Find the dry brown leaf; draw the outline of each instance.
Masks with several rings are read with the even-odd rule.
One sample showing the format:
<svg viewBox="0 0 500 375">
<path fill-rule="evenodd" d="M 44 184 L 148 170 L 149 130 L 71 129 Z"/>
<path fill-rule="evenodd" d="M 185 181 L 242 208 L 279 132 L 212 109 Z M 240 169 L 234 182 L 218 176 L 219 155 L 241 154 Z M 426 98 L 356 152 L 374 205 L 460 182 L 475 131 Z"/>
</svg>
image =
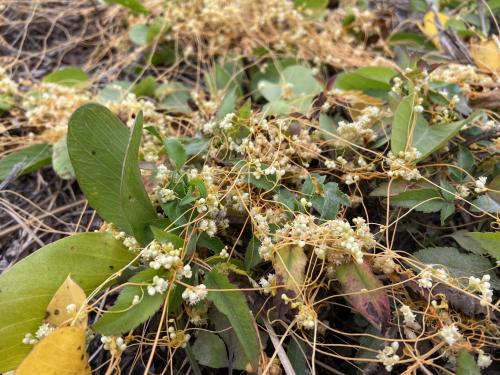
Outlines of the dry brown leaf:
<svg viewBox="0 0 500 375">
<path fill-rule="evenodd" d="M 86 299 L 86 295 L 82 288 L 69 276 L 66 279 L 56 292 L 47 307 L 45 321 L 52 326 L 58 327 L 65 323 L 70 323 L 83 305 L 85 305 Z M 84 316 L 79 316 L 74 325 L 83 328 L 87 328 L 87 317 L 85 313 Z M 68 310 L 68 306 L 74 307 Z"/>
<path fill-rule="evenodd" d="M 36 344 L 32 350 L 15 371 L 15 375 L 86 375 L 91 374 L 90 368 L 88 364 L 88 359 L 85 347 L 86 335 L 84 329 L 79 327 L 63 327 L 57 329 L 51 334 Z"/>
<path fill-rule="evenodd" d="M 499 43 L 495 40 L 491 39 L 489 40 L 484 40 L 477 43 L 471 43 L 470 50 L 471 55 L 476 65 L 481 69 L 494 72 L 500 72 L 500 48 Z"/>
</svg>

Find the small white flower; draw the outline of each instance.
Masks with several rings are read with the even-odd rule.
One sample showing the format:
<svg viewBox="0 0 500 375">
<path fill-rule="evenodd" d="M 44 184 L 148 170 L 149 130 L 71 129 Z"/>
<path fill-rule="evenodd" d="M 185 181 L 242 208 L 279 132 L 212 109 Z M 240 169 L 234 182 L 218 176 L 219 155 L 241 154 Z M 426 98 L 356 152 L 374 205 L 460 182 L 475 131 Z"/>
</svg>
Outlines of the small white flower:
<svg viewBox="0 0 500 375">
<path fill-rule="evenodd" d="M 483 350 L 479 350 L 479 354 L 478 356 L 477 363 L 478 367 L 482 368 L 486 368 L 490 366 L 492 363 L 493 362 L 490 356 L 486 354 L 484 354 Z"/>
<path fill-rule="evenodd" d="M 136 305 L 140 303 L 140 296 L 138 295 L 134 295 L 132 302 L 132 305 Z"/>
<path fill-rule="evenodd" d="M 414 106 L 414 111 L 418 113 L 420 113 L 424 111 L 424 107 L 421 105 L 418 105 Z"/>
<path fill-rule="evenodd" d="M 408 325 L 412 325 L 415 323 L 415 319 L 416 317 L 409 306 L 403 304 L 399 310 L 403 314 L 404 320 L 404 324 Z"/>
<path fill-rule="evenodd" d="M 487 181 L 487 177 L 483 176 L 481 176 L 475 182 L 475 186 L 476 186 L 474 190 L 477 193 L 481 193 L 487 191 L 487 189 L 485 186 L 485 185 Z"/>
<path fill-rule="evenodd" d="M 66 310 L 68 314 L 75 314 L 77 309 L 77 308 L 76 304 L 72 303 L 73 304 L 69 304 L 66 306 Z"/>
<path fill-rule="evenodd" d="M 384 347 L 384 349 L 379 351 L 377 355 L 377 359 L 379 359 L 383 364 L 388 372 L 392 371 L 394 365 L 395 365 L 399 362 L 400 358 L 396 353 L 399 348 L 399 344 L 398 342 L 394 342 L 389 346 Z"/>
<path fill-rule="evenodd" d="M 462 336 L 459 331 L 457 327 L 453 324 L 452 325 L 443 327 L 439 330 L 439 334 L 443 339 L 449 346 L 452 346 L 458 341 L 462 338 Z"/>
<path fill-rule="evenodd" d="M 187 301 L 191 305 L 197 304 L 199 302 L 205 299 L 208 293 L 204 284 L 201 284 L 193 288 L 186 288 L 182 294 L 182 298 Z"/>
</svg>

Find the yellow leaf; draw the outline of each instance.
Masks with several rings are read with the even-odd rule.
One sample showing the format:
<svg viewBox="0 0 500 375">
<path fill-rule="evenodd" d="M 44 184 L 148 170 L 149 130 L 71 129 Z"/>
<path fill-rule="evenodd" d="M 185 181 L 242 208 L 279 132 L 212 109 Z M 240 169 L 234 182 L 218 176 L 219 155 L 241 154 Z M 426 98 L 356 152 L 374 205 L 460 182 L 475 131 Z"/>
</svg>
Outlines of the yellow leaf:
<svg viewBox="0 0 500 375">
<path fill-rule="evenodd" d="M 447 15 L 439 12 L 435 13 L 430 11 L 424 15 L 423 22 L 423 26 L 421 26 L 421 29 L 424 34 L 431 39 L 436 46 L 441 49 L 441 45 L 440 44 L 438 34 L 439 36 L 439 29 L 436 21 L 436 13 L 440 24 L 442 28 L 445 28 L 446 24 L 449 19 Z"/>
<path fill-rule="evenodd" d="M 299 290 L 303 285 L 305 277 L 305 267 L 307 260 L 307 258 L 302 247 L 298 246 L 293 246 L 289 245 L 281 249 L 276 253 L 276 257 L 274 261 L 274 267 L 278 280 L 278 284 L 283 284 L 287 285 L 287 289 L 293 290 L 297 294 L 299 294 Z"/>
<path fill-rule="evenodd" d="M 471 56 L 478 67 L 485 70 L 490 71 L 496 72 L 500 71 L 500 48 L 498 42 L 494 40 L 484 40 L 477 44 L 472 43 L 470 47 Z"/>
<path fill-rule="evenodd" d="M 47 307 L 45 321 L 51 325 L 57 327 L 65 323 L 71 323 L 80 309 L 85 304 L 86 298 L 85 292 L 79 285 L 68 276 L 66 279 L 56 292 Z M 87 325 L 87 317 L 85 313 L 84 316 L 80 316 L 75 325 L 85 329 Z"/>
<path fill-rule="evenodd" d="M 84 328 L 76 327 L 63 327 L 57 329 L 51 334 L 40 341 L 32 350 L 19 366 L 15 372 L 16 375 L 85 375 L 91 374 L 87 356 L 85 344 L 86 336 Z"/>
</svg>

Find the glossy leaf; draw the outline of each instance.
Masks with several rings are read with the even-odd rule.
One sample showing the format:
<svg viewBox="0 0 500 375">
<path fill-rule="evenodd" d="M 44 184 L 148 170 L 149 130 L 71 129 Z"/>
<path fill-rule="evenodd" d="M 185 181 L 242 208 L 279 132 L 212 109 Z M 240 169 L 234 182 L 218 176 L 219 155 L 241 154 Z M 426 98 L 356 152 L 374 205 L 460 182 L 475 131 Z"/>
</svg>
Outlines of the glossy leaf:
<svg viewBox="0 0 500 375">
<path fill-rule="evenodd" d="M 90 375 L 91 371 L 88 362 L 88 358 L 86 350 L 86 333 L 84 329 L 79 327 L 63 327 L 56 330 L 38 343 L 15 371 L 15 375 L 47 375 L 51 374 L 64 375 Z"/>
<path fill-rule="evenodd" d="M 205 285 L 210 289 L 215 289 L 208 292 L 208 299 L 212 301 L 218 310 L 226 316 L 230 322 L 238 339 L 242 345 L 247 358 L 253 368 L 257 368 L 259 361 L 260 351 L 252 316 L 246 300 L 244 294 L 240 291 L 228 280 L 226 276 L 214 270 L 213 270 L 205 276 Z M 223 289 L 223 291 L 217 291 L 217 289 Z"/>
<path fill-rule="evenodd" d="M 114 239 L 112 235 L 101 233 L 84 233 L 65 238 L 50 244 L 40 249 L 19 262 L 0 276 L 0 338 L 0 372 L 6 371 L 16 367 L 25 355 L 29 352 L 30 348 L 22 343 L 23 336 L 29 332 L 35 332 L 44 319 L 47 307 L 52 297 L 68 275 L 87 293 L 91 292 L 102 284 L 112 275 L 131 262 L 135 256 L 119 241 Z"/>
<path fill-rule="evenodd" d="M 159 271 L 149 268 L 140 272 L 131 278 L 128 283 L 137 285 L 126 285 L 121 291 L 114 305 L 100 317 L 98 321 L 93 326 L 94 330 L 104 335 L 119 335 L 134 329 L 149 319 L 162 305 L 165 300 L 166 294 L 157 294 L 150 296 L 147 292 L 147 285 L 152 283 L 154 277 Z M 135 305 L 131 304 L 136 295 L 140 297 L 140 302 Z"/>
<path fill-rule="evenodd" d="M 15 176 L 20 176 L 37 170 L 45 166 L 50 164 L 52 155 L 52 147 L 47 144 L 36 144 L 14 152 L 0 159 L 0 180 L 3 180 L 12 174 Z"/>
<path fill-rule="evenodd" d="M 343 293 L 348 294 L 346 298 L 355 309 L 365 318 L 379 330 L 384 331 L 388 324 L 391 318 L 391 313 L 388 296 L 384 289 L 378 289 L 384 286 L 373 274 L 367 262 L 360 264 L 352 263 L 340 265 L 336 267 L 337 277 L 341 285 Z"/>
</svg>

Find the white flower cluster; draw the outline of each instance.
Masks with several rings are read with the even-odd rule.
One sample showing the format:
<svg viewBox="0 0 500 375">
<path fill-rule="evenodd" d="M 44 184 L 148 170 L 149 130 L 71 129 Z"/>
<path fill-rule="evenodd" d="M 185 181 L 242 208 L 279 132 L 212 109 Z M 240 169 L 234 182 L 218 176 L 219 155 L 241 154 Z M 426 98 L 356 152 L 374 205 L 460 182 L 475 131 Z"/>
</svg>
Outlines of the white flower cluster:
<svg viewBox="0 0 500 375">
<path fill-rule="evenodd" d="M 487 179 L 488 178 L 484 176 L 480 176 L 475 182 L 475 186 L 474 191 L 477 193 L 481 193 L 487 191 L 486 185 Z"/>
<path fill-rule="evenodd" d="M 350 123 L 341 120 L 338 124 L 337 133 L 342 139 L 335 142 L 340 145 L 346 143 L 343 141 L 354 142 L 359 142 L 359 140 L 372 141 L 376 138 L 376 134 L 370 126 L 380 117 L 381 113 L 379 108 L 374 106 L 369 106 L 364 108 L 361 115 L 354 121 Z"/>
<path fill-rule="evenodd" d="M 374 270 L 381 272 L 382 272 L 387 275 L 388 275 L 392 274 L 395 270 L 396 266 L 396 264 L 390 255 L 380 254 L 375 257 L 375 258 L 373 262 L 373 266 Z"/>
<path fill-rule="evenodd" d="M 106 350 L 111 351 L 122 352 L 126 350 L 127 346 L 124 340 L 121 336 L 102 336 L 101 339 L 101 343 L 103 344 L 103 348 Z"/>
<path fill-rule="evenodd" d="M 194 305 L 203 300 L 206 298 L 208 293 L 204 284 L 199 284 L 199 285 L 193 288 L 192 287 L 186 288 L 182 294 L 182 298 L 187 301 L 188 301 L 190 305 Z"/>
<path fill-rule="evenodd" d="M 394 342 L 389 346 L 385 346 L 384 349 L 379 351 L 376 357 L 382 362 L 388 372 L 391 372 L 394 366 L 399 362 L 400 358 L 397 354 L 399 347 L 399 342 Z"/>
<path fill-rule="evenodd" d="M 199 223 L 199 224 L 198 228 L 202 231 L 207 233 L 209 237 L 214 237 L 217 232 L 217 225 L 215 221 L 213 220 L 202 219 Z"/>
<path fill-rule="evenodd" d="M 147 292 L 150 296 L 154 296 L 156 294 L 162 294 L 168 289 L 168 285 L 169 285 L 168 281 L 156 275 L 155 275 L 153 279 L 153 284 L 147 287 Z"/>
<path fill-rule="evenodd" d="M 233 120 L 236 116 L 236 114 L 234 113 L 229 113 L 225 115 L 223 119 L 219 124 L 220 128 L 226 131 L 231 129 L 233 125 Z"/>
<path fill-rule="evenodd" d="M 141 251 L 141 259 L 152 268 L 157 270 L 161 268 L 168 270 L 172 268 L 177 268 L 182 267 L 182 261 L 180 257 L 182 249 L 175 249 L 174 245 L 170 242 L 166 243 L 161 243 L 155 240 L 146 247 Z"/>
<path fill-rule="evenodd" d="M 434 268 L 430 264 L 429 267 L 425 269 L 420 273 L 418 283 L 420 287 L 428 289 L 432 287 L 433 278 L 439 281 L 446 282 L 449 278 L 448 272 L 442 268 Z"/>
<path fill-rule="evenodd" d="M 415 321 L 416 316 L 408 305 L 404 305 L 403 303 L 399 310 L 403 315 L 403 323 L 409 326 L 414 326 L 416 323 L 416 319 Z"/>
<path fill-rule="evenodd" d="M 389 177 L 401 177 L 408 181 L 420 179 L 422 177 L 414 164 L 416 159 L 420 158 L 421 154 L 416 148 L 413 148 L 409 151 L 400 151 L 397 157 L 390 151 L 386 160 L 388 165 L 389 165 L 390 169 L 387 173 Z"/>
<path fill-rule="evenodd" d="M 27 333 L 24 337 L 22 341 L 23 344 L 28 345 L 33 345 L 39 342 L 39 340 L 40 340 L 54 332 L 55 329 L 56 328 L 47 323 L 42 323 L 37 330 L 34 335 L 31 333 Z"/>
<path fill-rule="evenodd" d="M 439 334 L 444 341 L 450 346 L 452 346 L 458 341 L 462 339 L 462 336 L 455 324 L 453 324 L 448 326 L 444 326 L 439 330 Z"/>
<path fill-rule="evenodd" d="M 473 291 L 477 291 L 481 293 L 481 299 L 480 303 L 483 307 L 492 302 L 493 292 L 491 288 L 490 279 L 490 275 L 487 274 L 482 276 L 482 280 L 473 276 L 469 276 L 468 284 L 469 288 L 473 290 Z"/>
<path fill-rule="evenodd" d="M 12 95 L 17 94 L 18 90 L 18 88 L 17 83 L 10 78 L 7 74 L 4 68 L 0 67 L 0 95 L 8 94 Z"/>
<path fill-rule="evenodd" d="M 156 194 L 157 198 L 160 203 L 166 203 L 172 201 L 176 199 L 176 195 L 174 191 L 170 189 L 166 188 L 162 188 L 158 187 L 156 190 Z"/>
<path fill-rule="evenodd" d="M 463 185 L 459 184 L 457 185 L 456 186 L 456 190 L 458 195 L 463 198 L 467 198 L 470 194 L 470 192 L 469 188 Z"/>
<path fill-rule="evenodd" d="M 489 355 L 485 354 L 484 355 L 484 351 L 480 349 L 478 352 L 479 352 L 477 360 L 477 364 L 479 368 L 485 368 L 489 367 L 492 363 L 493 362 L 492 359 Z"/>
<path fill-rule="evenodd" d="M 271 238 L 269 237 L 265 237 L 261 242 L 261 244 L 258 250 L 260 256 L 265 260 L 270 260 L 271 258 L 272 252 L 273 254 L 274 245 Z"/>
<path fill-rule="evenodd" d="M 298 314 L 297 312 L 296 318 L 297 324 L 299 328 L 312 329 L 314 328 L 317 320 L 317 315 L 312 307 L 306 304 L 301 301 L 294 301 L 288 297 L 284 292 L 281 297 L 285 304 L 290 304 L 291 309 L 298 309 Z"/>
<path fill-rule="evenodd" d="M 346 185 L 351 185 L 357 183 L 360 179 L 360 177 L 358 175 L 354 174 L 348 174 L 343 177 Z"/>
<path fill-rule="evenodd" d="M 270 294 L 274 295 L 275 293 L 275 289 L 272 289 L 276 282 L 276 279 L 275 274 L 270 273 L 272 274 L 267 275 L 267 277 L 262 277 L 259 282 L 259 283 L 263 289 L 260 293 L 266 294 Z"/>
</svg>

